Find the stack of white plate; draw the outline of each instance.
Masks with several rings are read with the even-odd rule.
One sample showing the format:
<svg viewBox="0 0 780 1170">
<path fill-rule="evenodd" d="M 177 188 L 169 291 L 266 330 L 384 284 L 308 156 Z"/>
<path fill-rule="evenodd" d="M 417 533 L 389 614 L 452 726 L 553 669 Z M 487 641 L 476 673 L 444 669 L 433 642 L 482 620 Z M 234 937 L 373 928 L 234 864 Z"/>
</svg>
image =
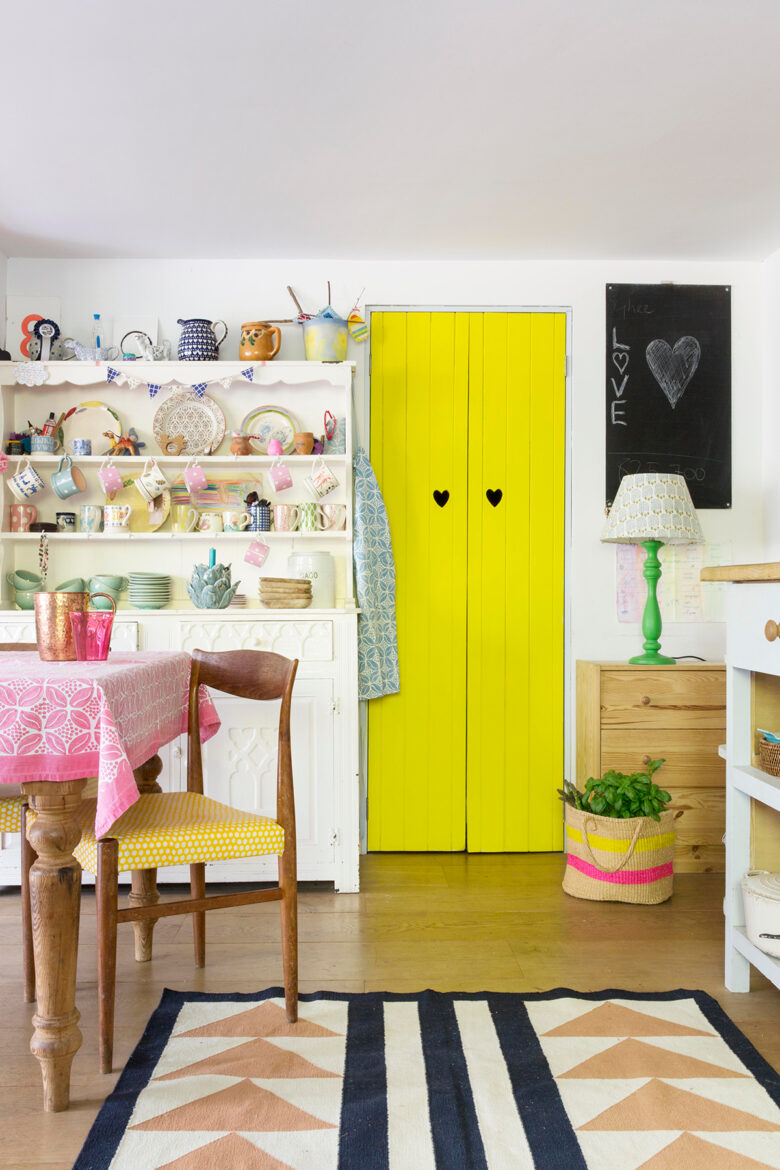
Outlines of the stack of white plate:
<svg viewBox="0 0 780 1170">
<path fill-rule="evenodd" d="M 229 607 L 246 607 L 247 603 L 247 598 L 245 594 L 236 593 L 229 603 Z"/>
<path fill-rule="evenodd" d="M 171 596 L 171 579 L 169 575 L 150 573 L 130 572 L 129 577 L 129 589 L 128 594 L 131 605 L 141 609 L 160 609 L 169 604 Z"/>
</svg>

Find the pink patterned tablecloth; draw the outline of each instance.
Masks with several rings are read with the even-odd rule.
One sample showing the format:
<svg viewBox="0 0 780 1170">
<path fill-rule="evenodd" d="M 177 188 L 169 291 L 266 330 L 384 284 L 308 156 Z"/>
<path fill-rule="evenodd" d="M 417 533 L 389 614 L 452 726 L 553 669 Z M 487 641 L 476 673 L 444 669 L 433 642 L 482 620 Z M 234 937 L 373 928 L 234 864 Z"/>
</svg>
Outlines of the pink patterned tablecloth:
<svg viewBox="0 0 780 1170">
<path fill-rule="evenodd" d="M 95 830 L 98 837 L 105 834 L 117 818 L 139 798 L 132 771 L 186 730 L 191 657 L 184 652 L 112 652 L 107 662 L 44 662 L 31 652 L 0 652 L 0 784 L 35 780 L 60 781 L 96 776 L 99 781 Z M 221 723 L 206 688 L 200 688 L 201 737 L 204 742 L 215 734 Z"/>
</svg>

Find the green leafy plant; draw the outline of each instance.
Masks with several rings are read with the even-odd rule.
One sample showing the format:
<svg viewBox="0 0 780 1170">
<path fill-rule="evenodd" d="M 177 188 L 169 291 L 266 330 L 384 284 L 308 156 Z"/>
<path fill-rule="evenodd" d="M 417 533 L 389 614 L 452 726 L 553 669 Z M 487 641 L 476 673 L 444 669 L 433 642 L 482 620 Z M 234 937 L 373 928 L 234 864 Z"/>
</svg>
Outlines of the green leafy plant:
<svg viewBox="0 0 780 1170">
<path fill-rule="evenodd" d="M 590 778 L 586 783 L 584 793 L 568 781 L 564 781 L 564 788 L 558 790 L 561 799 L 575 808 L 602 816 L 626 819 L 645 816 L 657 821 L 671 799 L 670 794 L 655 783 L 653 777 L 665 760 L 650 761 L 645 772 L 626 774 L 610 769 L 600 778 Z"/>
</svg>

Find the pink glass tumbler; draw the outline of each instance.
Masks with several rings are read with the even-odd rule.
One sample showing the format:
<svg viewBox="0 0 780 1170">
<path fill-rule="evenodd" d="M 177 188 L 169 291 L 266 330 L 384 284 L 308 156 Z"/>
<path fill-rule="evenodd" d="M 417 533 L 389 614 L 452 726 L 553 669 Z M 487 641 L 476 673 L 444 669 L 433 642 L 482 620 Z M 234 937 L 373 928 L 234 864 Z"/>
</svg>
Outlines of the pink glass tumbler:
<svg viewBox="0 0 780 1170">
<path fill-rule="evenodd" d="M 104 597 L 113 603 L 111 612 L 99 611 L 91 611 L 79 613 L 71 613 L 70 616 L 77 661 L 104 661 L 108 658 L 114 614 L 116 610 L 116 602 L 108 594 L 96 593 L 91 596 L 90 600 L 95 597 Z"/>
</svg>

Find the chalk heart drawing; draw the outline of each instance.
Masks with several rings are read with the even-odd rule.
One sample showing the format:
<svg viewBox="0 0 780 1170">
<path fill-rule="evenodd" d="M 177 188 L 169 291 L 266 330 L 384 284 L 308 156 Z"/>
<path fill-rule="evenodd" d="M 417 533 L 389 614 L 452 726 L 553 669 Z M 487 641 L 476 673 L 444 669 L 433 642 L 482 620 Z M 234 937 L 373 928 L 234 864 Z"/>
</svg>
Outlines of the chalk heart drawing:
<svg viewBox="0 0 780 1170">
<path fill-rule="evenodd" d="M 666 396 L 673 410 L 682 396 L 696 371 L 701 357 L 701 348 L 697 338 L 690 336 L 684 336 L 677 341 L 673 348 L 663 339 L 655 339 L 649 343 L 646 350 L 646 361 L 653 375 Z"/>
</svg>

